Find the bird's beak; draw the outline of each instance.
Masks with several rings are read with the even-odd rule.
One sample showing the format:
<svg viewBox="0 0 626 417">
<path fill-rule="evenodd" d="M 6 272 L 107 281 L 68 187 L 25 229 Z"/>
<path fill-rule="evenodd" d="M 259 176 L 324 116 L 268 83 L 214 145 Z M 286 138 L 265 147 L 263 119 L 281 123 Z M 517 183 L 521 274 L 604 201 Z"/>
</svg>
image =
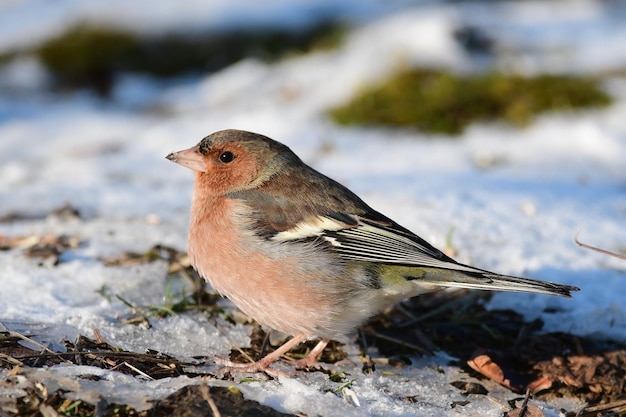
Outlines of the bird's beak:
<svg viewBox="0 0 626 417">
<path fill-rule="evenodd" d="M 199 146 L 195 146 L 185 150 L 171 153 L 165 157 L 171 161 L 198 172 L 207 172 L 204 162 L 204 157 L 199 151 Z"/>
</svg>

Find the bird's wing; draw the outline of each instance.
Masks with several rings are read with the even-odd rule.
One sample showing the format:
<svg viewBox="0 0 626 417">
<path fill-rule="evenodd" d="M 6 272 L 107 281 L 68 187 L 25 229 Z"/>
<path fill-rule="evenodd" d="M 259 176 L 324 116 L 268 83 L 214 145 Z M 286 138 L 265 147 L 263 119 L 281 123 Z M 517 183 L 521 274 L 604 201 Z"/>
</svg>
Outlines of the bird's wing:
<svg viewBox="0 0 626 417">
<path fill-rule="evenodd" d="M 380 215 L 376 220 L 368 219 L 360 216 L 348 215 L 338 213 L 325 216 L 315 216 L 299 223 L 294 228 L 276 233 L 271 239 L 275 241 L 283 241 L 316 238 L 326 241 L 338 255 L 347 260 L 392 264 L 407 266 L 449 269 L 470 272 L 479 272 L 480 270 L 460 264 L 453 260 L 418 236 Z"/>
<path fill-rule="evenodd" d="M 322 238 L 329 241 L 340 255 L 346 259 L 370 262 L 376 262 L 390 264 L 464 270 L 470 271 L 474 269 L 459 264 L 418 236 L 399 227 L 394 224 L 383 224 L 360 219 L 358 226 L 345 228 L 338 230 L 328 230 L 322 234 Z"/>
<path fill-rule="evenodd" d="M 372 218 L 368 218 L 342 214 L 316 217 L 300 223 L 294 228 L 276 233 L 271 239 L 278 241 L 301 240 L 314 238 L 328 243 L 328 248 L 345 260 L 391 265 L 390 271 L 410 280 L 426 285 L 493 290 L 540 293 L 570 297 L 570 292 L 579 290 L 576 287 L 531 279 L 498 274 L 459 263 L 446 255 L 415 234 L 374 211 Z"/>
</svg>

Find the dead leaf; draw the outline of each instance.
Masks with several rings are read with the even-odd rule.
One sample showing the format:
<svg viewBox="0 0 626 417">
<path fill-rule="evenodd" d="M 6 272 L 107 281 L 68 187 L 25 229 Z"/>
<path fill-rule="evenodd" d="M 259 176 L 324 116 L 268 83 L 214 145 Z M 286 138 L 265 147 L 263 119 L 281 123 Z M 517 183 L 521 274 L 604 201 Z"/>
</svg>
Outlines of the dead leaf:
<svg viewBox="0 0 626 417">
<path fill-rule="evenodd" d="M 493 361 L 489 355 L 483 353 L 475 356 L 466 362 L 471 368 L 490 379 L 516 392 L 516 390 L 511 387 L 510 380 L 505 378 L 504 373 L 499 365 Z"/>
<path fill-rule="evenodd" d="M 541 391 L 548 389 L 552 387 L 552 380 L 544 376 L 543 376 L 528 384 L 527 388 L 530 392 L 534 394 Z"/>
</svg>

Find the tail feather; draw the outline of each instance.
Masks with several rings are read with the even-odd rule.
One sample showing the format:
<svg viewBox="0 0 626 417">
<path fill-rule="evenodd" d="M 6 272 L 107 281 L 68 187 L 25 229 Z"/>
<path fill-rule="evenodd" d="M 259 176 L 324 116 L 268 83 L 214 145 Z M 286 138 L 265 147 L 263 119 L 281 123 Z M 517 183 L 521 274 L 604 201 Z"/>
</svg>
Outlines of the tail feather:
<svg viewBox="0 0 626 417">
<path fill-rule="evenodd" d="M 527 278 L 497 274 L 489 271 L 472 268 L 472 270 L 438 269 L 431 269 L 425 274 L 419 277 L 412 277 L 421 283 L 434 285 L 442 287 L 453 287 L 495 291 L 523 292 L 545 294 L 571 298 L 571 292 L 576 291 L 580 291 L 578 287 Z"/>
</svg>

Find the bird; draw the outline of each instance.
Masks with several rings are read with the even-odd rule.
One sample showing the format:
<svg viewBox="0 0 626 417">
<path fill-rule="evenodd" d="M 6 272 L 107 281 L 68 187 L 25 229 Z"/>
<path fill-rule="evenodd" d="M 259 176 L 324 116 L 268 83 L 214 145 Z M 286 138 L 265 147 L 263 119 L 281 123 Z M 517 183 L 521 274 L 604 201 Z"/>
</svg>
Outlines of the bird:
<svg viewBox="0 0 626 417">
<path fill-rule="evenodd" d="M 536 293 L 568 297 L 580 288 L 550 282 L 499 274 L 457 262 L 419 236 L 372 208 L 348 188 L 307 165 L 287 146 L 261 134 L 229 128 L 210 134 L 193 147 L 166 155 L 167 159 L 195 171 L 188 238 L 188 253 L 191 264 L 212 287 L 258 323 L 293 336 L 274 351 L 252 363 L 223 362 L 244 372 L 269 372 L 282 355 L 306 340 L 321 340 L 297 365 L 314 366 L 329 341 L 348 334 L 382 309 L 408 298 L 447 287 Z"/>
</svg>

